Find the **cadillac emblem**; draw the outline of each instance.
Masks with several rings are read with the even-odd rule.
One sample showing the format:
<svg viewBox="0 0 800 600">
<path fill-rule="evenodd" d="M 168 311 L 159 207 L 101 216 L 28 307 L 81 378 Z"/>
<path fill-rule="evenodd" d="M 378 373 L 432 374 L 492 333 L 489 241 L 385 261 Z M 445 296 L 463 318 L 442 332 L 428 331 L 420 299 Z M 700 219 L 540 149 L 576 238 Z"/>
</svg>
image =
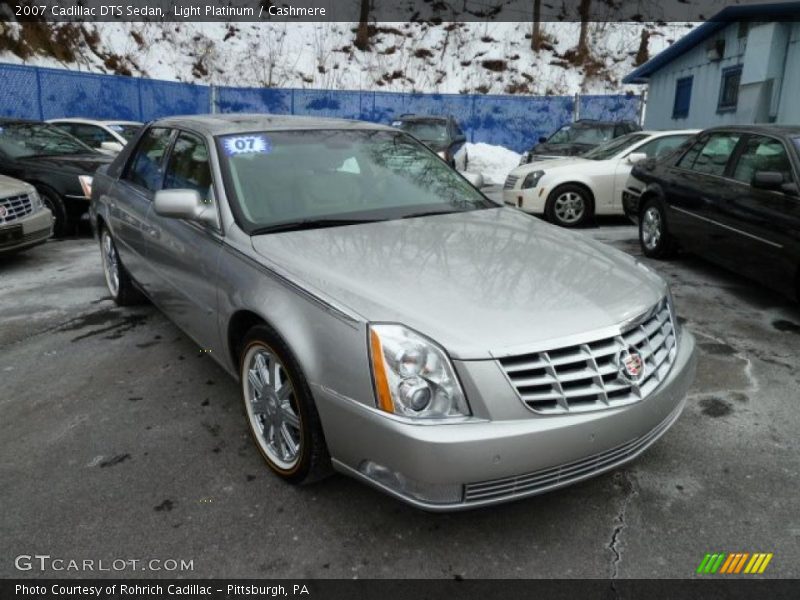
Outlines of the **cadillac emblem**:
<svg viewBox="0 0 800 600">
<path fill-rule="evenodd" d="M 8 212 L 6 207 L 1 205 L 0 206 L 0 219 L 2 219 L 6 217 L 7 213 Z"/>
<path fill-rule="evenodd" d="M 634 347 L 627 347 L 619 352 L 617 356 L 617 363 L 620 377 L 627 382 L 631 384 L 637 384 L 642 381 L 645 375 L 646 367 L 644 360 Z"/>
</svg>

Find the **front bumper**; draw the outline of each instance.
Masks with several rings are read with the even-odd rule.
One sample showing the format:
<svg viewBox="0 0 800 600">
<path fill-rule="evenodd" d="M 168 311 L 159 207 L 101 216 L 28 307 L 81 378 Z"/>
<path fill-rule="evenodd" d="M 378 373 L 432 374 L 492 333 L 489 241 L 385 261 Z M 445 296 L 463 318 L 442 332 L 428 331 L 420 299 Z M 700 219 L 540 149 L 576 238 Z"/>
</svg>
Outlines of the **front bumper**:
<svg viewBox="0 0 800 600">
<path fill-rule="evenodd" d="M 538 187 L 527 189 L 503 189 L 503 200 L 505 204 L 519 209 L 529 213 L 539 215 L 544 214 L 547 196 L 546 191 L 543 187 Z"/>
<path fill-rule="evenodd" d="M 51 211 L 45 207 L 20 219 L 15 220 L 9 223 L 0 225 L 0 246 L 0 254 L 22 250 L 43 243 L 52 235 L 53 229 L 53 219 Z M 5 240 L 2 234 L 5 230 L 21 227 L 21 236 L 13 239 Z"/>
<path fill-rule="evenodd" d="M 360 479 L 416 507 L 433 511 L 461 510 L 513 500 L 553 490 L 608 471 L 635 458 L 662 436 L 679 416 L 696 368 L 695 342 L 691 334 L 684 330 L 676 359 L 668 376 L 661 385 L 642 401 L 625 407 L 578 414 L 547 416 L 529 414 L 503 420 L 476 419 L 468 422 L 443 424 L 416 424 L 393 418 L 375 409 L 342 397 L 321 386 L 313 386 L 329 447 L 336 470 Z M 466 388 L 471 404 L 487 406 L 489 398 L 474 398 L 474 388 L 470 382 Z M 379 472 L 395 474 L 394 478 L 374 475 Z"/>
</svg>

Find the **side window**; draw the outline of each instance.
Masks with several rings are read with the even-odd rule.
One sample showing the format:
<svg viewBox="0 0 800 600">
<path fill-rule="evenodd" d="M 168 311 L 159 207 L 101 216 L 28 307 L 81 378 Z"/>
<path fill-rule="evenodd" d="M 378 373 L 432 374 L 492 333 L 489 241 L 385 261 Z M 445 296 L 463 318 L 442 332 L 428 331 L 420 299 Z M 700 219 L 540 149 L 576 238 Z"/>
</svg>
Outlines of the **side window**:
<svg viewBox="0 0 800 600">
<path fill-rule="evenodd" d="M 638 153 L 645 153 L 650 158 L 654 158 L 662 156 L 672 151 L 685 141 L 687 136 L 667 136 L 658 138 L 647 143 L 635 150 Z"/>
<path fill-rule="evenodd" d="M 96 149 L 100 149 L 102 142 L 112 142 L 116 141 L 114 137 L 102 128 L 94 125 L 82 124 L 73 124 L 70 129 L 70 133 L 89 146 Z"/>
<path fill-rule="evenodd" d="M 170 140 L 171 130 L 163 128 L 152 128 L 141 139 L 133 157 L 123 178 L 152 192 L 160 190 L 163 173 L 163 157 Z"/>
<path fill-rule="evenodd" d="M 168 159 L 165 175 L 163 189 L 189 189 L 197 191 L 204 202 L 209 203 L 212 197 L 212 179 L 207 146 L 201 137 L 193 134 L 182 132 L 177 137 Z"/>
<path fill-rule="evenodd" d="M 740 136 L 735 133 L 715 133 L 710 136 L 690 168 L 695 171 L 711 175 L 722 176 L 725 172 L 726 165 Z"/>
<path fill-rule="evenodd" d="M 691 169 L 694 162 L 706 142 L 706 138 L 703 138 L 694 143 L 688 151 L 681 157 L 676 166 L 686 169 Z"/>
<path fill-rule="evenodd" d="M 733 179 L 750 184 L 756 171 L 765 171 L 778 172 L 782 174 L 785 182 L 791 182 L 793 178 L 790 160 L 782 143 L 778 139 L 760 136 L 753 136 L 747 140 L 744 150 L 740 156 L 733 174 Z"/>
</svg>

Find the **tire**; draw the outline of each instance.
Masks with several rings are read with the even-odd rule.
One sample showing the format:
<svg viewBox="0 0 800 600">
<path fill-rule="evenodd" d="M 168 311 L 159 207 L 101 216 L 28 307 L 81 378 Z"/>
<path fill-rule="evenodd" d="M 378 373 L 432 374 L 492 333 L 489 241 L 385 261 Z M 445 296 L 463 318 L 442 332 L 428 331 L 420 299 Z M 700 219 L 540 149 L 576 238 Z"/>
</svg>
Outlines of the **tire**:
<svg viewBox="0 0 800 600">
<path fill-rule="evenodd" d="M 646 201 L 641 210 L 639 221 L 639 238 L 641 249 L 645 256 L 658 259 L 665 259 L 674 256 L 677 250 L 677 245 L 674 238 L 669 232 L 663 206 L 661 202 L 654 198 Z"/>
<path fill-rule="evenodd" d="M 65 205 L 58 194 L 48 189 L 39 188 L 37 190 L 45 206 L 50 210 L 53 215 L 54 220 L 53 229 L 53 237 L 62 237 L 71 231 L 71 224 L 67 214 Z"/>
<path fill-rule="evenodd" d="M 100 227 L 100 244 L 104 275 L 108 291 L 115 303 L 119 306 L 127 306 L 139 304 L 145 300 L 144 296 L 135 286 L 129 274 L 120 259 L 112 236 L 106 227 Z"/>
<path fill-rule="evenodd" d="M 332 472 L 331 463 L 319 417 L 309 386 L 296 359 L 284 341 L 267 325 L 257 325 L 246 334 L 240 358 L 239 370 L 241 393 L 249 430 L 257 448 L 271 470 L 283 480 L 292 484 L 306 484 L 322 479 Z"/>
<path fill-rule="evenodd" d="M 567 184 L 556 187 L 549 195 L 545 207 L 545 215 L 549 221 L 560 226 L 570 228 L 583 226 L 591 217 L 593 213 L 593 203 L 590 195 L 584 187 L 572 184 Z"/>
</svg>

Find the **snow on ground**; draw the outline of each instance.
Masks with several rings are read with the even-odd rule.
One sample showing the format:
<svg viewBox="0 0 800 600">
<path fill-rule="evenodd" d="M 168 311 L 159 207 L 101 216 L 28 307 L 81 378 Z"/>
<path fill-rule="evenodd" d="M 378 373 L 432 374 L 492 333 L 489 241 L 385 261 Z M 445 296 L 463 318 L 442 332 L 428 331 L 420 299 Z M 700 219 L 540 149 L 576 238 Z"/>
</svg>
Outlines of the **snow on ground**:
<svg viewBox="0 0 800 600">
<path fill-rule="evenodd" d="M 466 148 L 469 160 L 468 167 L 469 172 L 483 174 L 484 184 L 502 184 L 509 172 L 519 164 L 521 155 L 502 146 L 492 145 L 484 143 L 467 143 Z"/>
</svg>

